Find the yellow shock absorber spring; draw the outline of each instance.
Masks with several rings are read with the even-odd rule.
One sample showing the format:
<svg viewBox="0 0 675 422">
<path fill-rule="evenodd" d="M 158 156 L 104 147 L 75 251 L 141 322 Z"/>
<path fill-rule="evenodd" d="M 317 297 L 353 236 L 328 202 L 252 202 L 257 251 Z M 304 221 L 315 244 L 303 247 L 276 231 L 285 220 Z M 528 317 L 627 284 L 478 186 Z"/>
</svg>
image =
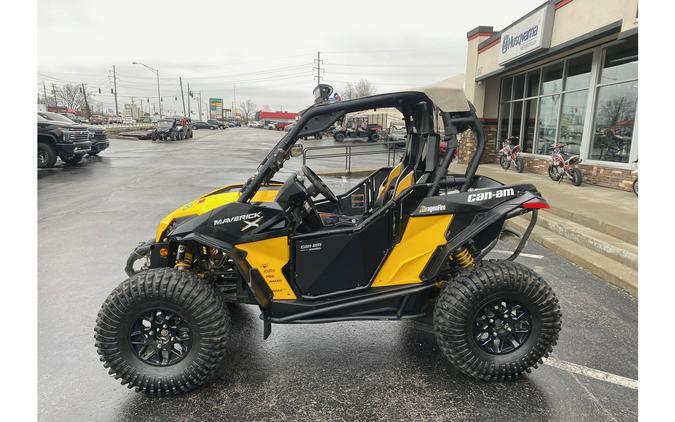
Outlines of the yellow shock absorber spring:
<svg viewBox="0 0 675 422">
<path fill-rule="evenodd" d="M 460 250 L 452 254 L 453 260 L 455 260 L 459 266 L 463 268 L 467 268 L 474 265 L 474 258 L 468 249 L 465 247 Z"/>
<path fill-rule="evenodd" d="M 175 269 L 184 270 L 189 269 L 191 265 L 193 258 L 193 254 L 189 252 L 185 252 L 184 255 L 184 259 L 179 262 L 178 261 L 175 265 Z"/>
</svg>

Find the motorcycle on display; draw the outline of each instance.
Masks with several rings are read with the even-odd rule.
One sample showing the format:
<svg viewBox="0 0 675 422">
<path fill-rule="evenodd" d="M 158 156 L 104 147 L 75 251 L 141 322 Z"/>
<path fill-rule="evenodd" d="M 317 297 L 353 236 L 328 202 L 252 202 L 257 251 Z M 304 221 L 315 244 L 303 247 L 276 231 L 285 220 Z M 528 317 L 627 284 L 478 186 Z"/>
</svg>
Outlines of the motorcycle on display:
<svg viewBox="0 0 675 422">
<path fill-rule="evenodd" d="M 520 150 L 519 139 L 516 135 L 505 139 L 502 143 L 502 147 L 499 152 L 499 160 L 500 166 L 506 170 L 508 170 L 512 162 L 513 163 L 518 173 L 522 173 L 524 169 L 524 162 L 522 157 L 518 156 Z M 512 147 L 512 143 L 516 145 Z"/>
<path fill-rule="evenodd" d="M 583 161 L 581 159 L 578 155 L 569 154 L 563 151 L 564 147 L 568 144 L 563 144 L 554 146 L 550 164 L 549 162 L 548 174 L 551 179 L 560 183 L 564 177 L 568 177 L 576 187 L 582 184 L 583 179 L 581 171 L 575 166 Z"/>
<path fill-rule="evenodd" d="M 635 195 L 638 196 L 638 170 L 637 168 L 631 172 L 633 173 L 631 174 L 635 175 L 635 179 L 632 185 L 632 189 Z M 634 162 L 636 163 L 639 161 L 637 160 Z"/>
</svg>

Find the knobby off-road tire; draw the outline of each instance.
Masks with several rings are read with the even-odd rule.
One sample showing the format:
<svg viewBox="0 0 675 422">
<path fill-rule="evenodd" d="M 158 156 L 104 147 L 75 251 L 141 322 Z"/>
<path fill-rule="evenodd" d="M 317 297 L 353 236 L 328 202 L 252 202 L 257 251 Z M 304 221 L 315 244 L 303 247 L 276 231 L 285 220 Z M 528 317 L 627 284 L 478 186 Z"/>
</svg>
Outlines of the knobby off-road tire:
<svg viewBox="0 0 675 422">
<path fill-rule="evenodd" d="M 109 374 L 120 380 L 122 384 L 151 395 L 167 395 L 191 391 L 204 384 L 216 371 L 222 359 L 230 320 L 227 308 L 213 288 L 191 273 L 169 269 L 153 269 L 138 273 L 115 288 L 103 304 L 97 318 L 95 333 L 96 346 L 100 359 L 109 370 Z M 143 360 L 132 344 L 133 328 L 137 329 L 139 318 L 157 309 L 162 309 L 179 316 L 183 325 L 188 327 L 190 345 L 184 356 L 175 363 L 163 366 Z M 156 354 L 154 360 L 161 359 L 161 354 Z M 158 338 L 154 335 L 145 338 Z"/>
<path fill-rule="evenodd" d="M 508 170 L 511 164 L 510 158 L 508 156 L 504 155 L 500 155 L 499 159 L 499 163 L 501 167 L 505 170 Z"/>
<path fill-rule="evenodd" d="M 554 181 L 559 181 L 562 176 L 557 170 L 556 167 L 551 164 L 550 164 L 548 168 L 548 174 L 550 178 Z"/>
<path fill-rule="evenodd" d="M 523 265 L 509 261 L 490 261 L 479 263 L 476 267 L 462 271 L 448 283 L 438 298 L 434 312 L 434 329 L 437 342 L 444 355 L 464 374 L 485 381 L 513 380 L 541 364 L 543 358 L 548 356 L 557 341 L 561 325 L 561 314 L 557 298 L 548 284 L 537 274 Z M 501 354 L 483 350 L 476 335 L 476 328 L 487 307 L 503 300 L 510 303 L 518 303 L 528 310 L 531 329 L 528 335 L 515 350 Z M 498 318 L 502 315 L 494 315 L 496 322 Z"/>
<path fill-rule="evenodd" d="M 518 173 L 522 173 L 524 171 L 525 165 L 524 161 L 522 157 L 517 157 L 515 161 L 515 163 L 516 169 Z"/>
<path fill-rule="evenodd" d="M 576 186 L 580 186 L 582 184 L 583 178 L 582 174 L 580 170 L 576 168 L 575 168 L 571 170 L 572 179 L 572 183 Z"/>
</svg>

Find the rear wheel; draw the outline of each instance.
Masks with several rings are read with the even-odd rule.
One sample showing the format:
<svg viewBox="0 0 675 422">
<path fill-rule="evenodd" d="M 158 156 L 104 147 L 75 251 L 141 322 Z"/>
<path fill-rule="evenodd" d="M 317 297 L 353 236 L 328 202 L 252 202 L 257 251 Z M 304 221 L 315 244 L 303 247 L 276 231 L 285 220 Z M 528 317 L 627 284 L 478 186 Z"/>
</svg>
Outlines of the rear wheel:
<svg viewBox="0 0 675 422">
<path fill-rule="evenodd" d="M 344 133 L 336 133 L 334 137 L 336 142 L 343 142 L 345 138 L 345 137 Z"/>
<path fill-rule="evenodd" d="M 579 186 L 582 184 L 583 178 L 582 174 L 580 170 L 576 168 L 575 168 L 570 171 L 572 182 L 575 186 Z"/>
<path fill-rule="evenodd" d="M 524 170 L 524 165 L 525 167 L 524 161 L 522 157 L 517 157 L 515 161 L 515 163 L 516 169 L 518 173 L 522 173 Z"/>
<path fill-rule="evenodd" d="M 112 375 L 129 388 L 155 395 L 175 394 L 192 390 L 202 385 L 213 375 L 223 358 L 226 336 L 229 325 L 229 314 L 215 290 L 191 273 L 164 268 L 144 271 L 133 276 L 119 285 L 108 297 L 99 311 L 95 329 L 96 347 L 101 360 Z"/>
<path fill-rule="evenodd" d="M 638 179 L 637 179 L 633 182 L 632 189 L 633 191 L 636 196 L 638 196 Z"/>
<path fill-rule="evenodd" d="M 551 179 L 555 181 L 559 181 L 561 177 L 560 173 L 558 172 L 556 167 L 554 165 L 550 164 L 548 168 L 548 174 Z"/>
<path fill-rule="evenodd" d="M 505 155 L 500 155 L 499 161 L 500 165 L 503 169 L 508 170 L 510 166 L 511 162 L 509 157 Z"/>
<path fill-rule="evenodd" d="M 38 159 L 38 168 L 50 168 L 54 166 L 56 162 L 58 156 L 54 147 L 46 143 L 39 142 L 38 145 L 37 157 Z"/>
<path fill-rule="evenodd" d="M 439 296 L 434 312 L 434 331 L 439 346 L 445 355 L 462 373 L 481 380 L 490 381 L 513 380 L 534 368 L 552 351 L 552 347 L 556 344 L 561 326 L 561 314 L 557 298 L 549 285 L 537 274 L 521 264 L 508 261 L 491 261 L 463 271 L 451 280 Z"/>
</svg>

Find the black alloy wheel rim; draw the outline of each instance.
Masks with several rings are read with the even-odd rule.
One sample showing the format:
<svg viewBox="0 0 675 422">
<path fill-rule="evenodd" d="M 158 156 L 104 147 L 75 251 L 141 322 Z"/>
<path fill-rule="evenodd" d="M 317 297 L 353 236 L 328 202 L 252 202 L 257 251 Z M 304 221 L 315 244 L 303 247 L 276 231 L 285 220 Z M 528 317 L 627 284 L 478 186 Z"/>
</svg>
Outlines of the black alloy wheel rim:
<svg viewBox="0 0 675 422">
<path fill-rule="evenodd" d="M 142 313 L 134 322 L 130 330 L 129 339 L 131 348 L 139 359 L 146 363 L 156 366 L 171 366 L 181 361 L 191 349 L 192 343 L 191 329 L 185 320 L 176 312 L 164 309 L 153 309 Z"/>
<path fill-rule="evenodd" d="M 531 316 L 527 308 L 517 301 L 506 298 L 501 298 L 492 301 L 481 307 L 476 314 L 473 326 L 473 338 L 480 349 L 488 354 L 501 355 L 512 353 L 528 341 L 532 328 L 532 321 Z"/>
</svg>

